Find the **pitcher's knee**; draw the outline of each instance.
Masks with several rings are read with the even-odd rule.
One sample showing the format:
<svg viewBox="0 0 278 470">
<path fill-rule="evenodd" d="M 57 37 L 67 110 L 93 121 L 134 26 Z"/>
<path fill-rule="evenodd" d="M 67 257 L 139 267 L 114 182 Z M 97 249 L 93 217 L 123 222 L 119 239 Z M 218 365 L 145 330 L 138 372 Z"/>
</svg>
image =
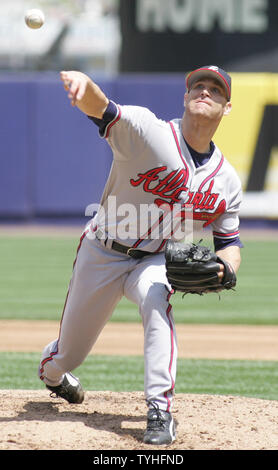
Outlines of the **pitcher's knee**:
<svg viewBox="0 0 278 470">
<path fill-rule="evenodd" d="M 142 317 L 147 317 L 156 313 L 163 316 L 167 314 L 167 310 L 169 305 L 168 299 L 167 301 L 168 292 L 165 285 L 157 283 L 155 286 L 155 284 L 150 287 L 147 294 L 140 304 L 140 313 Z"/>
</svg>

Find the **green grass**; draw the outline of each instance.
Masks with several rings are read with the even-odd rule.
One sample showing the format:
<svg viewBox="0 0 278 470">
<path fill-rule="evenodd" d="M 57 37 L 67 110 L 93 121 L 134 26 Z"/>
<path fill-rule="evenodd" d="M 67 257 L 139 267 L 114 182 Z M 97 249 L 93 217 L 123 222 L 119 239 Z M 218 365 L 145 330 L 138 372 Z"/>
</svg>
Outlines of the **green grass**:
<svg viewBox="0 0 278 470">
<path fill-rule="evenodd" d="M 71 275 L 78 242 L 77 238 L 0 237 L 0 319 L 60 320 L 61 314 Z M 244 240 L 245 247 L 242 251 L 242 263 L 238 276 L 238 284 L 235 292 L 226 292 L 221 295 L 221 300 L 214 294 L 203 296 L 182 296 L 177 294 L 171 298 L 176 323 L 247 324 L 278 325 L 278 277 L 277 273 L 278 259 L 278 243 L 274 241 L 252 241 Z M 274 400 L 278 400 L 278 369 L 276 361 L 255 361 L 196 360 L 179 359 L 176 386 L 176 393 L 197 393 L 247 396 Z M 142 357 L 88 356 L 86 360 L 75 372 L 87 390 L 101 390 L 126 391 L 143 390 L 144 366 Z M 41 354 L 33 353 L 1 352 L 0 357 L 0 389 L 44 389 L 44 384 L 37 378 L 37 369 Z M 116 309 L 111 321 L 141 321 L 136 307 L 124 298 Z"/>
<path fill-rule="evenodd" d="M 1 262 L 0 279 L 0 319 L 59 320 L 72 271 L 72 267 L 78 242 L 77 238 L 54 238 L 16 237 L 10 238 L 0 237 L 0 258 Z M 238 276 L 238 284 L 235 292 L 225 292 L 221 294 L 221 299 L 215 294 L 210 294 L 203 296 L 186 295 L 183 299 L 180 294 L 175 294 L 171 300 L 173 306 L 176 323 L 269 324 L 278 325 L 278 276 L 277 272 L 278 260 L 278 243 L 274 241 L 244 241 L 245 247 L 242 251 L 242 263 Z M 123 298 L 115 311 L 111 321 L 140 321 L 136 306 L 127 300 Z"/>
<path fill-rule="evenodd" d="M 0 238 L 0 257 L 1 261 L 0 282 L 0 318 L 23 319 L 43 319 L 56 320 L 60 318 L 71 274 L 77 246 L 77 239 L 27 238 Z"/>
<path fill-rule="evenodd" d="M 278 374 L 277 361 L 238 361 L 216 360 L 193 360 L 179 359 L 176 386 L 176 393 L 205 394 L 212 394 L 242 396 L 274 400 L 278 400 Z M 135 391 L 143 391 L 144 366 L 142 357 L 100 356 L 89 356 L 75 372 L 86 390 Z M 26 353 L 6 352 L 0 354 L 0 389 L 45 389 L 44 384 L 37 378 L 37 371 L 40 355 L 36 353 Z"/>
</svg>

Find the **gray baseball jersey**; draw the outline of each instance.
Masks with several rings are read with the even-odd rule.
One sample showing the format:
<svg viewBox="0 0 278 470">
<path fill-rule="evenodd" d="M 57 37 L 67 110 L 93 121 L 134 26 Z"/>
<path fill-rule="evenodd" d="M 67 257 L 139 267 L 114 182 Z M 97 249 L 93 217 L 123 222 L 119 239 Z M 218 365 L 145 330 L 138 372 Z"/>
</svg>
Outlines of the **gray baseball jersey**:
<svg viewBox="0 0 278 470">
<path fill-rule="evenodd" d="M 144 205 L 162 207 L 169 204 L 193 205 L 194 230 L 199 231 L 201 227 L 211 227 L 214 237 L 219 240 L 234 242 L 239 237 L 239 221 L 238 214 L 242 196 L 240 179 L 233 168 L 214 144 L 212 146 L 212 154 L 206 163 L 196 168 L 194 161 L 181 132 L 181 119 L 176 119 L 170 122 L 166 122 L 157 118 L 152 112 L 145 108 L 133 106 L 118 106 L 110 103 L 114 117 L 110 123 L 101 131 L 101 135 L 107 140 L 113 152 L 114 157 L 110 175 L 100 205 L 105 208 L 105 214 L 109 213 L 108 204 L 109 198 L 114 198 L 117 202 L 116 207 L 124 207 L 128 201 L 136 209 L 135 214 L 140 216 L 140 206 Z M 163 239 L 156 236 L 152 239 L 150 226 L 147 236 L 143 238 L 146 233 L 138 232 L 138 217 L 131 221 L 135 226 L 134 232 L 138 234 L 138 238 L 126 240 L 127 245 L 139 247 L 152 252 L 161 251 L 164 245 Z M 96 222 L 109 238 L 115 238 L 114 224 L 101 217 Z M 119 215 L 116 219 L 116 225 L 122 220 Z"/>
</svg>

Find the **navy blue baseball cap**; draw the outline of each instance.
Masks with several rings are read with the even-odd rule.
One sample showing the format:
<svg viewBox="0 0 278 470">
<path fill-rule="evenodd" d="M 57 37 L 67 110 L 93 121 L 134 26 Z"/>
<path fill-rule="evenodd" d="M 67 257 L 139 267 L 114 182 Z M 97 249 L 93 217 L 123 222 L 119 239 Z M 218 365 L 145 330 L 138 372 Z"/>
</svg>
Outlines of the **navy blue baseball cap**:
<svg viewBox="0 0 278 470">
<path fill-rule="evenodd" d="M 228 101 L 230 101 L 231 97 L 231 77 L 222 69 L 217 66 L 211 65 L 207 66 L 204 66 L 196 69 L 189 73 L 186 78 L 186 85 L 188 92 L 195 81 L 206 77 L 210 77 L 217 80 L 222 86 L 225 90 Z"/>
</svg>

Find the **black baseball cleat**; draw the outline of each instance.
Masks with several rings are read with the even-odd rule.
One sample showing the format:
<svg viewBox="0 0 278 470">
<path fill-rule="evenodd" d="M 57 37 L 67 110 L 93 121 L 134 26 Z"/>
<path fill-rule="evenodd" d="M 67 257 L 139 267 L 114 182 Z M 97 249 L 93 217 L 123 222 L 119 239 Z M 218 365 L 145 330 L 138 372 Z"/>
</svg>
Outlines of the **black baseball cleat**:
<svg viewBox="0 0 278 470">
<path fill-rule="evenodd" d="M 143 442 L 147 444 L 159 445 L 168 444 L 172 443 L 175 439 L 175 426 L 173 418 L 170 412 L 168 412 L 161 410 L 157 407 L 149 410 L 147 416 L 147 428 L 144 435 Z"/>
<path fill-rule="evenodd" d="M 54 396 L 63 398 L 64 399 L 71 403 L 79 404 L 83 402 L 84 398 L 84 392 L 80 383 L 78 379 L 71 374 L 70 373 L 66 373 L 61 384 L 57 386 L 52 386 L 46 385 L 47 389 L 48 389 L 52 392 L 51 395 L 54 394 Z"/>
</svg>

